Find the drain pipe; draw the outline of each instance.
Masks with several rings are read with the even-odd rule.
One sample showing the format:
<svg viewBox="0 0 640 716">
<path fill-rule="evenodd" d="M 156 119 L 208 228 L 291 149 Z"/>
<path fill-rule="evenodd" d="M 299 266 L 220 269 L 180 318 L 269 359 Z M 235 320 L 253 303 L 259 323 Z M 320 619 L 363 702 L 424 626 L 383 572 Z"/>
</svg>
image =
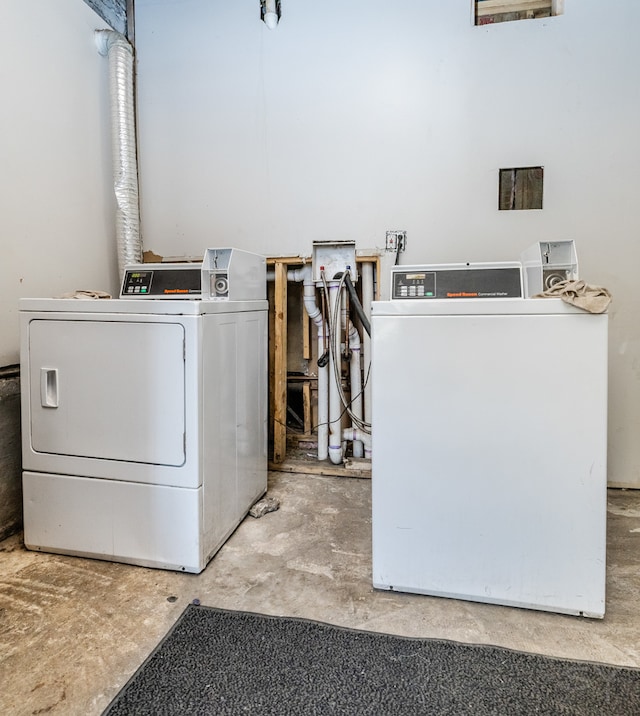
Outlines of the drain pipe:
<svg viewBox="0 0 640 716">
<path fill-rule="evenodd" d="M 349 362 L 350 374 L 350 398 L 351 412 L 355 416 L 355 420 L 362 420 L 361 372 L 360 359 L 360 349 L 361 345 L 360 336 L 347 314 L 346 291 L 341 296 L 341 325 L 345 333 L 350 352 Z M 363 457 L 363 447 L 362 442 L 356 440 L 353 444 L 353 456 L 357 458 Z M 353 428 L 357 427 L 357 423 L 353 422 Z"/>
<path fill-rule="evenodd" d="M 333 464 L 341 464 L 343 459 L 341 420 L 341 403 L 339 391 L 340 387 L 336 375 L 339 375 L 341 367 L 341 333 L 339 323 L 331 333 L 330 367 L 331 377 L 329 385 L 329 458 Z M 336 307 L 341 299 L 341 281 L 330 281 L 328 285 L 329 289 L 329 317 L 336 315 Z"/>
<path fill-rule="evenodd" d="M 362 457 L 363 447 L 365 456 L 371 456 L 371 440 L 369 435 L 353 427 L 350 434 L 359 437 L 347 437 L 347 433 L 342 431 L 341 422 L 342 405 L 338 385 L 334 375 L 334 360 L 341 361 L 341 333 L 339 329 L 331 336 L 332 346 L 328 363 L 318 368 L 318 460 L 330 459 L 333 464 L 341 464 L 343 460 L 343 441 L 354 440 L 354 457 Z M 347 324 L 351 352 L 350 373 L 352 407 L 355 417 L 362 419 L 362 384 L 360 359 L 361 347 L 360 335 L 351 321 L 347 321 L 346 308 L 342 302 L 342 294 L 340 281 L 330 281 L 328 285 L 329 289 L 329 316 L 333 316 L 336 309 L 337 302 L 340 301 L 341 321 L 343 325 Z M 303 297 L 305 310 L 317 328 L 318 349 L 323 345 L 327 327 L 316 301 L 316 286 L 312 279 L 312 266 L 308 264 L 301 268 L 287 271 L 287 281 L 303 282 Z M 269 271 L 266 280 L 273 280 L 275 276 L 274 272 Z"/>
<path fill-rule="evenodd" d="M 111 106 L 112 149 L 114 186 L 116 202 L 116 235 L 119 276 L 122 276 L 125 265 L 132 263 L 139 263 L 142 259 L 139 210 L 133 79 L 134 75 L 133 62 L 133 48 L 123 35 L 111 30 L 95 30 L 95 43 L 101 55 L 108 57 Z"/>
<path fill-rule="evenodd" d="M 364 396 L 364 421 L 370 425 L 372 421 L 371 398 L 371 338 L 364 330 L 362 347 L 365 379 Z M 371 306 L 374 295 L 374 285 L 373 264 L 365 261 L 362 265 L 362 306 L 366 316 L 371 322 Z M 367 455 L 367 447 L 365 444 L 365 453 L 366 457 L 371 457 L 371 446 L 369 443 Z"/>
<path fill-rule="evenodd" d="M 360 335 L 353 324 L 349 319 L 348 324 L 349 347 L 351 352 L 350 359 L 351 410 L 357 419 L 362 419 L 362 406 L 363 405 L 362 394 L 361 359 L 360 361 L 361 347 Z M 363 442 L 356 439 L 353 443 L 353 456 L 356 458 L 362 458 L 364 454 Z"/>
<path fill-rule="evenodd" d="M 343 430 L 343 439 L 346 441 L 360 442 L 364 444 L 365 448 L 365 454 L 367 451 L 371 454 L 371 435 L 357 428 L 347 428 Z"/>
<path fill-rule="evenodd" d="M 319 348 L 324 344 L 327 328 L 326 323 L 316 302 L 316 288 L 312 278 L 312 267 L 310 263 L 300 268 L 287 271 L 287 281 L 303 283 L 303 298 L 305 310 L 317 329 L 317 344 Z M 329 361 L 322 365 L 318 365 L 317 382 L 318 420 L 317 432 L 318 438 L 318 460 L 325 461 L 329 456 L 328 447 L 329 443 Z M 267 274 L 267 280 L 273 280 L 276 274 L 270 270 Z"/>
<path fill-rule="evenodd" d="M 305 309 L 309 317 L 317 327 L 317 334 L 318 358 L 326 333 L 326 324 L 321 311 L 317 306 L 315 285 L 312 279 L 312 268 L 310 264 L 301 269 L 289 271 L 288 276 L 292 273 L 291 280 L 303 282 L 303 297 Z M 318 439 L 318 460 L 326 460 L 328 456 L 329 430 L 328 386 L 329 382 L 329 363 L 327 362 L 323 365 L 318 365 L 317 395 L 318 399 L 318 425 L 317 429 Z"/>
</svg>

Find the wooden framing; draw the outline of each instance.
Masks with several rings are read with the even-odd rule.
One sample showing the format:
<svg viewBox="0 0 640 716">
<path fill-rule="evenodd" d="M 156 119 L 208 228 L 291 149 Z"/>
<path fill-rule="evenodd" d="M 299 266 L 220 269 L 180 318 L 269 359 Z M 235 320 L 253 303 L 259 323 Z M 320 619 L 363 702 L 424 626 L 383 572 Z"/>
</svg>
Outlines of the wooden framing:
<svg viewBox="0 0 640 716">
<path fill-rule="evenodd" d="M 523 12 L 541 10 L 547 10 L 552 11 L 552 0 L 482 0 L 476 3 L 476 13 L 478 17 L 515 12 Z"/>
<path fill-rule="evenodd" d="M 273 375 L 273 429 L 274 453 L 273 458 L 275 462 L 283 462 L 286 456 L 286 417 L 287 395 L 287 264 L 279 261 L 275 264 L 274 325 L 274 345 L 275 349 Z"/>
<path fill-rule="evenodd" d="M 287 271 L 292 268 L 306 265 L 310 259 L 299 256 L 267 257 L 267 265 L 274 273 L 272 310 L 269 323 L 269 410 L 273 441 L 273 445 L 270 466 L 272 470 L 291 461 L 287 459 L 287 430 L 286 426 L 288 373 L 287 358 L 288 339 L 287 330 Z M 312 387 L 313 379 L 302 381 L 304 433 L 303 438 L 309 440 L 312 436 Z M 303 319 L 302 354 L 308 361 L 312 356 L 310 321 L 307 314 L 303 310 Z M 376 276 L 380 275 L 380 259 L 378 255 L 357 256 L 357 264 L 373 263 Z M 322 468 L 314 468 L 314 474 L 337 474 L 335 466 L 326 466 Z M 296 471 L 301 472 L 301 461 L 296 461 Z M 339 468 L 337 472 L 345 472 L 344 468 Z M 379 290 L 373 298 L 379 298 Z"/>
<path fill-rule="evenodd" d="M 303 384 L 303 411 L 304 431 L 305 435 L 311 435 L 313 426 L 312 421 L 311 387 L 311 382 L 306 380 Z"/>
<path fill-rule="evenodd" d="M 290 267 L 304 265 L 307 261 L 299 256 L 267 258 L 267 266 L 275 272 L 273 304 L 274 308 L 270 321 L 269 358 L 269 390 L 270 418 L 272 425 L 273 442 L 272 461 L 277 464 L 285 462 L 287 447 L 287 431 L 286 426 L 287 404 L 287 297 L 288 293 L 287 278 L 287 272 Z"/>
</svg>

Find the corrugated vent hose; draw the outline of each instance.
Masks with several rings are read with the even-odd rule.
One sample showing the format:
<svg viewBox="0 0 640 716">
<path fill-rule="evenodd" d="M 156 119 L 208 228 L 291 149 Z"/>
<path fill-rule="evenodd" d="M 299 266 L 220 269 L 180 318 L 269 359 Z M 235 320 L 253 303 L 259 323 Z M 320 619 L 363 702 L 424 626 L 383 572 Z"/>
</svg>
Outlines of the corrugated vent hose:
<svg viewBox="0 0 640 716">
<path fill-rule="evenodd" d="M 111 106 L 112 147 L 114 186 L 116 202 L 116 236 L 119 274 L 121 277 L 126 264 L 141 262 L 142 258 L 142 243 L 140 233 L 134 92 L 134 55 L 132 46 L 121 33 L 109 30 L 96 30 L 95 35 L 96 44 L 101 55 L 108 57 Z"/>
</svg>

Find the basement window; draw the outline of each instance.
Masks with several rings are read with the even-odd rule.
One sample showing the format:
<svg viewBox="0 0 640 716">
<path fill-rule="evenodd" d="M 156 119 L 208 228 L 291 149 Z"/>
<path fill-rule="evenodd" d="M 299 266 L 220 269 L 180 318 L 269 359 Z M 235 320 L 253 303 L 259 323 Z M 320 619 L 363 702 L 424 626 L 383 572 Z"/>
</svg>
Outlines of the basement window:
<svg viewBox="0 0 640 716">
<path fill-rule="evenodd" d="M 476 25 L 485 25 L 517 20 L 543 18 L 563 14 L 564 7 L 564 0 L 474 0 L 474 16 Z"/>
<path fill-rule="evenodd" d="M 499 176 L 499 210 L 520 210 L 543 209 L 543 182 L 544 170 L 542 166 L 534 167 L 512 168 L 500 169 Z"/>
</svg>

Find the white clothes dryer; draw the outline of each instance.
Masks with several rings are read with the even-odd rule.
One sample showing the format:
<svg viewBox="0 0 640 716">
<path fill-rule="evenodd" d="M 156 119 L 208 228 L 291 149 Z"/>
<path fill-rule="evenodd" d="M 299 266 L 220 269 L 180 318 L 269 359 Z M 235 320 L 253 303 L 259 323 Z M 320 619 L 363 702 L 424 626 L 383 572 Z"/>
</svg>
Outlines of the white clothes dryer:
<svg viewBox="0 0 640 716">
<path fill-rule="evenodd" d="M 267 488 L 267 301 L 131 300 L 22 299 L 20 303 L 21 343 L 24 534 L 27 548 L 197 573 L 201 571 Z"/>
</svg>

